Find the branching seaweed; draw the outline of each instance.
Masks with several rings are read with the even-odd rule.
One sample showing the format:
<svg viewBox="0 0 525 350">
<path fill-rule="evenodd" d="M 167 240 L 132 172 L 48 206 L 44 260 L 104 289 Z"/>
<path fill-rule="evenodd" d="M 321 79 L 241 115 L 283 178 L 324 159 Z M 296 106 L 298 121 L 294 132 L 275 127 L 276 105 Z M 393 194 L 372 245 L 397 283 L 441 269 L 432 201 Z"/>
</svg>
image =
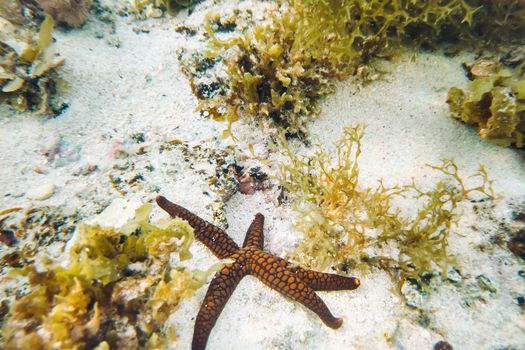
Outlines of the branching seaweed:
<svg viewBox="0 0 525 350">
<path fill-rule="evenodd" d="M 390 57 L 402 47 L 417 48 L 423 45 L 434 46 L 444 40 L 457 42 L 463 40 L 477 46 L 503 39 L 523 41 L 521 33 L 525 27 L 525 5 L 514 1 L 482 1 L 449 0 L 436 2 L 405 0 L 388 1 L 376 0 L 284 0 L 278 9 L 269 13 L 269 24 L 259 24 L 228 40 L 219 40 L 209 25 L 207 30 L 213 57 L 221 57 L 226 67 L 226 93 L 202 96 L 193 82 L 194 93 L 201 99 L 199 109 L 217 120 L 226 120 L 229 126 L 224 135 L 231 135 L 231 124 L 244 115 L 253 116 L 262 124 L 270 123 L 283 129 L 289 135 L 305 135 L 305 124 L 310 116 L 316 112 L 316 102 L 331 91 L 334 78 L 344 78 L 353 73 L 366 80 L 379 76 L 371 66 L 371 60 L 375 57 Z"/>
<path fill-rule="evenodd" d="M 283 153 L 289 161 L 279 166 L 279 180 L 284 189 L 291 195 L 294 201 L 294 210 L 298 217 L 295 227 L 304 237 L 293 256 L 302 263 L 320 269 L 332 267 L 338 270 L 354 267 L 365 269 L 371 266 L 382 268 L 389 272 L 400 288 L 407 279 L 419 281 L 427 274 L 446 274 L 448 266 L 455 262 L 448 250 L 448 240 L 453 227 L 459 220 L 458 206 L 461 202 L 478 195 L 493 198 L 492 182 L 483 167 L 469 178 L 469 183 L 478 182 L 475 186 L 469 187 L 459 174 L 456 164 L 450 160 L 443 160 L 440 165 L 428 165 L 433 169 L 443 174 L 444 179 L 434 184 L 432 188 L 425 190 L 413 182 L 409 185 L 386 187 L 381 180 L 377 187 L 362 187 L 359 183 L 359 172 L 358 159 L 361 152 L 362 127 L 346 128 L 343 138 L 336 143 L 336 156 L 332 155 L 319 147 L 312 156 L 301 156 L 292 151 L 283 139 Z M 403 212 L 395 202 L 401 199 L 415 201 L 418 205 L 417 213 L 411 215 Z M 389 256 L 381 254 L 381 247 L 386 245 L 393 248 L 398 256 Z"/>
<path fill-rule="evenodd" d="M 152 225 L 148 220 L 152 205 L 146 204 L 137 210 L 135 218 L 118 230 L 83 224 L 79 226 L 66 264 L 48 262 L 43 270 L 29 265 L 17 273 L 28 278 L 29 292 L 14 302 L 3 324 L 2 333 L 3 346 L 7 348 L 92 348 L 98 345 L 100 349 L 109 348 L 158 348 L 168 340 L 161 334 L 162 327 L 168 316 L 179 304 L 182 299 L 189 297 L 206 282 L 209 275 L 218 269 L 220 264 L 212 266 L 207 272 L 191 271 L 181 267 L 169 266 L 170 253 L 177 253 L 180 260 L 191 258 L 188 248 L 193 240 L 193 230 L 186 222 L 179 219 L 162 221 Z M 168 330 L 168 334 L 174 335 L 173 330 Z"/>
</svg>

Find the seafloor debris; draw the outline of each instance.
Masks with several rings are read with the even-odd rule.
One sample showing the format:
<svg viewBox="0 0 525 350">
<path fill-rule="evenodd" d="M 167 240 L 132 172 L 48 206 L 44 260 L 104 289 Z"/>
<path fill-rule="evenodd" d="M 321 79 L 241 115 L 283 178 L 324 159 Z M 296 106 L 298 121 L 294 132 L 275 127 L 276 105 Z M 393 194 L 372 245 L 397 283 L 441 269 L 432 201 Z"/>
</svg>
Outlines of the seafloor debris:
<svg viewBox="0 0 525 350">
<path fill-rule="evenodd" d="M 336 143 L 336 156 L 318 148 L 312 156 L 299 156 L 282 139 L 282 151 L 287 161 L 279 165 L 279 182 L 293 200 L 298 219 L 295 226 L 304 237 L 294 255 L 301 263 L 323 269 L 331 266 L 338 271 L 356 267 L 365 270 L 371 266 L 386 270 L 396 282 L 400 291 L 405 280 L 413 280 L 425 288 L 424 278 L 440 274 L 445 277 L 450 266 L 455 260 L 448 250 L 449 237 L 453 227 L 459 221 L 458 204 L 474 197 L 493 198 L 492 183 L 483 167 L 469 178 L 468 184 L 459 174 L 458 168 L 454 162 L 444 159 L 440 165 L 429 165 L 430 168 L 442 174 L 444 178 L 425 190 L 414 182 L 408 185 L 385 186 L 381 180 L 376 188 L 360 186 L 358 160 L 361 150 L 362 127 L 345 128 L 344 137 Z M 406 214 L 394 203 L 402 198 L 406 200 L 411 198 L 417 205 L 417 213 L 410 215 Z M 396 255 L 385 255 L 382 246 L 389 246 Z"/>
<path fill-rule="evenodd" d="M 192 296 L 196 290 L 206 282 L 208 275 L 220 268 L 220 264 L 205 272 L 188 270 L 170 263 L 170 256 L 176 253 L 181 261 L 190 258 L 189 247 L 193 240 L 193 229 L 183 220 L 166 220 L 151 224 L 148 220 L 152 205 L 146 204 L 137 209 L 135 217 L 119 229 L 79 224 L 66 260 L 62 255 L 60 261 L 48 260 L 39 265 L 27 264 L 22 268 L 11 271 L 27 279 L 27 290 L 13 302 L 2 326 L 2 346 L 8 348 L 81 348 L 88 347 L 137 349 L 142 348 L 159 348 L 168 341 L 174 341 L 175 333 L 173 328 L 163 334 L 162 327 L 169 314 L 175 310 L 182 299 Z"/>
<path fill-rule="evenodd" d="M 453 116 L 468 124 L 478 125 L 480 136 L 502 146 L 514 145 L 519 148 L 524 147 L 525 125 L 525 59 L 507 56 L 506 62 L 515 66 L 514 68 L 505 66 L 497 60 L 492 58 L 481 58 L 472 64 L 467 66 L 469 76 L 473 79 L 468 85 L 466 90 L 455 87 L 451 88 L 448 93 L 448 103 Z"/>
<path fill-rule="evenodd" d="M 525 229 L 522 229 L 513 235 L 507 245 L 510 251 L 511 251 L 517 256 L 524 260 L 525 260 Z"/>
<path fill-rule="evenodd" d="M 62 214 L 60 208 L 44 207 L 39 207 L 26 210 L 19 208 L 14 208 L 6 210 L 0 213 L 0 228 L 2 239 L 0 240 L 10 248 L 1 251 L 1 260 L 5 262 L 5 256 L 16 252 L 20 259 L 17 264 L 29 261 L 38 253 L 39 248 L 46 247 L 61 241 L 62 248 L 65 242 L 70 239 L 76 223 L 78 219 L 76 214 L 68 215 Z"/>
<path fill-rule="evenodd" d="M 227 228 L 227 222 L 224 210 L 225 203 L 233 194 L 239 190 L 238 178 L 239 172 L 243 169 L 237 163 L 235 146 L 217 147 L 207 144 L 200 144 L 192 145 L 185 141 L 176 139 L 166 143 L 161 147 L 160 152 L 165 152 L 173 149 L 181 154 L 185 163 L 190 170 L 200 175 L 204 175 L 208 184 L 209 192 L 206 193 L 212 197 L 212 202 L 209 206 L 213 213 L 213 221 L 223 228 Z"/>
<path fill-rule="evenodd" d="M 20 53 L 4 42 L 0 42 L 0 101 L 5 101 L 20 111 L 30 110 L 38 114 L 57 115 L 68 105 L 58 103 L 54 98 L 59 88 L 59 79 L 55 69 L 64 62 L 52 47 L 53 18 L 48 15 L 41 25 L 37 40 L 31 39 Z"/>
</svg>

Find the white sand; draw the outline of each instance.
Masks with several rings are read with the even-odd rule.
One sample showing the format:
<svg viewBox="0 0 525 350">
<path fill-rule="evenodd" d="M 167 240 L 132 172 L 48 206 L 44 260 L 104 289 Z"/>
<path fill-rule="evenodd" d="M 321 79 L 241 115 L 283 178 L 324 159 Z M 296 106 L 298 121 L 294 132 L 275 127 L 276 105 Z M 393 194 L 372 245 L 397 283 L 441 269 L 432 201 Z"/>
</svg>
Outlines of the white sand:
<svg viewBox="0 0 525 350">
<path fill-rule="evenodd" d="M 472 58 L 466 55 L 450 59 L 436 53 L 419 55 L 416 62 L 411 62 L 407 54 L 383 67 L 390 72 L 381 80 L 360 88 L 350 80 L 339 84 L 337 92 L 321 102 L 321 114 L 308 126 L 313 142 L 328 146 L 342 135 L 342 127 L 360 122 L 368 124 L 360 163 L 362 184 L 373 185 L 380 177 L 391 183 L 409 183 L 411 176 L 424 185 L 436 180 L 435 174 L 422 168 L 426 162 L 435 164 L 442 158 L 454 158 L 464 174 L 472 174 L 482 162 L 494 180 L 497 198 L 492 218 L 475 216 L 470 206 L 466 207 L 459 227 L 451 238 L 451 251 L 457 255 L 464 282 L 460 284 L 440 283 L 429 297 L 422 298 L 420 308 L 429 315 L 428 327 L 417 323 L 417 314 L 391 292 L 393 285 L 385 272 L 361 276 L 362 285 L 357 291 L 319 293 L 333 313 L 346 319 L 341 329 L 333 330 L 323 325 L 317 317 L 301 306 L 288 300 L 251 277 L 245 278 L 236 290 L 211 333 L 207 349 L 430 349 L 435 342 L 444 338 L 457 349 L 525 348 L 525 322 L 514 297 L 525 294 L 525 286 L 518 274 L 520 263 L 505 247 L 494 247 L 483 253 L 474 248 L 499 230 L 497 221 L 510 221 L 509 202 L 522 202 L 525 195 L 524 152 L 496 146 L 480 139 L 476 131 L 450 118 L 445 97 L 450 86 L 465 86 L 466 78 L 459 64 Z M 0 105 L 0 173 L 3 202 L 1 208 L 60 205 L 67 211 L 79 210 L 87 220 L 122 195 L 112 187 L 108 176 L 119 176 L 125 181 L 140 173 L 145 179 L 136 186 L 125 186 L 127 200 L 146 201 L 156 197 L 155 190 L 206 218 L 211 220 L 210 197 L 206 177 L 214 173 L 209 166 L 201 164 L 204 174 L 192 171 L 177 150 L 159 152 L 159 146 L 168 140 L 180 139 L 219 148 L 233 141 L 219 139 L 225 124 L 204 119 L 195 112 L 196 102 L 186 77 L 181 73 L 177 57 L 178 49 L 197 44 L 172 28 L 186 19 L 186 12 L 175 17 L 142 22 L 117 17 L 116 33 L 111 35 L 109 25 L 91 19 L 81 30 L 55 31 L 57 49 L 66 60 L 60 74 L 71 86 L 63 95 L 71 107 L 56 119 L 48 120 L 25 113 L 18 114 Z M 240 244 L 254 214 L 259 211 L 266 215 L 266 250 L 282 256 L 293 249 L 300 237 L 292 228 L 293 215 L 289 207 L 276 207 L 272 197 L 259 192 L 249 196 L 236 193 L 227 204 L 226 211 L 230 235 Z M 170 319 L 176 326 L 179 340 L 173 348 L 186 350 L 191 342 L 195 317 L 207 288 L 201 288 L 194 298 L 186 300 Z M 258 129 L 239 122 L 234 129 L 239 141 L 235 146 L 247 154 L 249 142 L 264 152 L 266 136 Z M 206 269 L 217 260 L 197 242 L 191 249 L 194 257 L 187 267 Z M 490 279 L 498 293 L 489 294 L 477 287 L 476 276 L 482 275 Z M 30 194 L 44 186 L 56 188 L 48 199 L 38 200 Z M 204 2 L 196 7 L 192 20 L 201 21 L 209 5 Z M 50 160 L 44 154 L 58 145 L 60 156 Z M 138 146 L 130 137 L 143 132 L 146 142 Z M 132 29 L 140 25 L 150 27 L 150 33 L 135 34 Z M 116 150 L 125 150 L 129 155 L 126 159 L 117 159 Z M 464 301 L 474 294 L 480 296 L 467 308 Z M 121 48 L 108 45 L 107 39 L 121 41 Z M 98 167 L 93 173 L 81 175 L 92 164 Z M 146 146 L 146 154 L 138 154 L 139 146 Z M 105 38 L 97 39 L 97 33 L 103 33 Z M 158 208 L 155 215 L 164 216 Z"/>
</svg>

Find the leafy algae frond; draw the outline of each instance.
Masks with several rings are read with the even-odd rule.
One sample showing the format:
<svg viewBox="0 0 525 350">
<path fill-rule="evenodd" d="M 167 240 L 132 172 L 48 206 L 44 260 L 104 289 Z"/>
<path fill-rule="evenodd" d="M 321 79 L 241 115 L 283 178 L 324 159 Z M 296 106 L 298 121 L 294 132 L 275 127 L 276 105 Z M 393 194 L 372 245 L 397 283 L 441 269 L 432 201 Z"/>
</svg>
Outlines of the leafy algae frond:
<svg viewBox="0 0 525 350">
<path fill-rule="evenodd" d="M 0 41 L 0 101 L 5 101 L 20 111 L 30 110 L 38 114 L 58 114 L 64 106 L 54 106 L 52 99 L 58 89 L 58 78 L 55 69 L 62 64 L 64 60 L 59 58 L 52 45 L 52 32 L 54 24 L 52 17 L 47 16 L 41 25 L 36 42 L 29 41 L 26 48 L 21 52 L 17 52 L 4 42 Z"/>
<path fill-rule="evenodd" d="M 170 253 L 177 253 L 181 261 L 190 258 L 189 247 L 193 239 L 193 231 L 187 222 L 178 219 L 161 221 L 154 224 L 149 222 L 150 204 L 145 204 L 137 210 L 135 217 L 120 229 L 104 228 L 82 224 L 78 227 L 75 240 L 70 250 L 68 264 L 47 262 L 43 269 L 30 266 L 15 272 L 27 277 L 29 292 L 14 302 L 2 326 L 2 346 L 9 348 L 92 348 L 98 345 L 100 349 L 109 348 L 158 348 L 169 341 L 174 341 L 174 329 L 167 329 L 166 336 L 162 334 L 163 325 L 167 318 L 178 306 L 181 300 L 192 296 L 206 281 L 209 275 L 218 269 L 220 265 L 214 265 L 207 272 L 192 271 L 179 266 L 170 266 Z"/>
<path fill-rule="evenodd" d="M 458 207 L 461 202 L 479 195 L 493 198 L 492 183 L 483 167 L 469 178 L 469 183 L 478 182 L 475 186 L 469 187 L 458 173 L 457 165 L 452 160 L 443 160 L 440 165 L 428 165 L 433 169 L 443 174 L 444 179 L 436 183 L 429 189 L 422 189 L 414 182 L 408 185 L 385 186 L 381 180 L 377 187 L 364 187 L 359 184 L 359 170 L 358 159 L 361 152 L 362 126 L 345 128 L 343 138 L 337 142 L 335 156 L 318 147 L 312 156 L 301 156 L 293 152 L 283 139 L 283 154 L 288 161 L 279 166 L 279 182 L 294 200 L 293 208 L 298 218 L 295 227 L 304 237 L 293 257 L 303 264 L 323 270 L 331 266 L 338 270 L 356 267 L 365 270 L 372 265 L 388 271 L 400 287 L 408 278 L 419 282 L 425 274 L 446 274 L 448 266 L 454 262 L 454 258 L 448 251 L 448 239 L 452 229 L 459 219 Z M 418 205 L 416 214 L 405 214 L 395 202 L 401 199 L 411 199 Z M 396 256 L 381 255 L 381 247 L 388 245 L 397 252 Z"/>
</svg>

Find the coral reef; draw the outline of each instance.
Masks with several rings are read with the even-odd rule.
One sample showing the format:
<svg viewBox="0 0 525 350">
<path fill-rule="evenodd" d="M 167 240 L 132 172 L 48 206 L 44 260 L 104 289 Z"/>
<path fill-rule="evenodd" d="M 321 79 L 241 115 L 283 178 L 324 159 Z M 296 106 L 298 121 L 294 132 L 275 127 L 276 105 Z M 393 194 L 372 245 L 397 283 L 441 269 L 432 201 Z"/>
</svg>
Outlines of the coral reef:
<svg viewBox="0 0 525 350">
<path fill-rule="evenodd" d="M 162 325 L 169 315 L 178 305 L 183 298 L 189 297 L 206 282 L 208 276 L 223 265 L 213 266 L 208 272 L 192 271 L 170 264 L 170 255 L 175 252 L 181 260 L 190 258 L 189 247 L 193 240 L 193 229 L 183 220 L 166 220 L 152 224 L 148 222 L 151 204 L 145 204 L 136 211 L 135 217 L 118 230 L 80 224 L 75 235 L 70 242 L 68 259 L 55 262 L 44 260 L 41 267 L 32 264 L 12 272 L 26 277 L 29 291 L 14 302 L 3 323 L 2 342 L 6 348 L 112 348 L 157 348 L 174 339 L 175 334 L 173 329 L 168 330 L 166 335 L 161 334 Z"/>
<path fill-rule="evenodd" d="M 52 44 L 53 19 L 49 15 L 42 23 L 38 35 L 38 40 L 31 39 L 23 51 L 18 52 L 4 42 L 0 42 L 0 101 L 5 101 L 20 111 L 30 110 L 38 114 L 56 115 L 62 111 L 65 105 L 56 103 L 53 98 L 58 89 L 59 80 L 55 69 L 64 62 L 54 50 Z"/>
<path fill-rule="evenodd" d="M 477 186 L 467 186 L 459 175 L 457 166 L 451 160 L 443 160 L 442 164 L 429 167 L 444 175 L 444 179 L 437 182 L 429 189 L 423 189 L 415 183 L 386 187 L 381 180 L 377 187 L 362 187 L 359 183 L 359 173 L 358 158 L 361 152 L 362 126 L 345 129 L 344 137 L 336 143 L 336 152 L 335 156 L 319 148 L 310 156 L 299 156 L 282 139 L 282 152 L 288 162 L 279 165 L 279 182 L 294 201 L 294 209 L 298 218 L 295 227 L 304 236 L 294 256 L 301 263 L 321 269 L 332 267 L 339 271 L 354 268 L 366 269 L 371 266 L 386 269 L 401 289 L 406 279 L 420 282 L 425 275 L 445 274 L 455 258 L 448 252 L 448 239 L 453 227 L 459 220 L 458 206 L 464 201 L 479 196 L 493 198 L 492 183 L 483 167 L 469 178 L 469 182 L 478 182 Z M 396 203 L 401 199 L 414 201 L 418 208 L 415 214 L 405 213 Z M 380 248 L 386 245 L 393 248 L 396 256 L 385 256 Z"/>
<path fill-rule="evenodd" d="M 447 103 L 453 116 L 468 124 L 473 124 L 478 126 L 481 137 L 503 146 L 508 146 L 512 144 L 519 148 L 524 147 L 525 123 L 525 60 L 515 62 L 515 68 L 507 67 L 494 59 L 488 58 L 481 58 L 468 67 L 470 76 L 473 80 L 468 85 L 466 91 L 455 86 L 449 90 Z"/>
</svg>

